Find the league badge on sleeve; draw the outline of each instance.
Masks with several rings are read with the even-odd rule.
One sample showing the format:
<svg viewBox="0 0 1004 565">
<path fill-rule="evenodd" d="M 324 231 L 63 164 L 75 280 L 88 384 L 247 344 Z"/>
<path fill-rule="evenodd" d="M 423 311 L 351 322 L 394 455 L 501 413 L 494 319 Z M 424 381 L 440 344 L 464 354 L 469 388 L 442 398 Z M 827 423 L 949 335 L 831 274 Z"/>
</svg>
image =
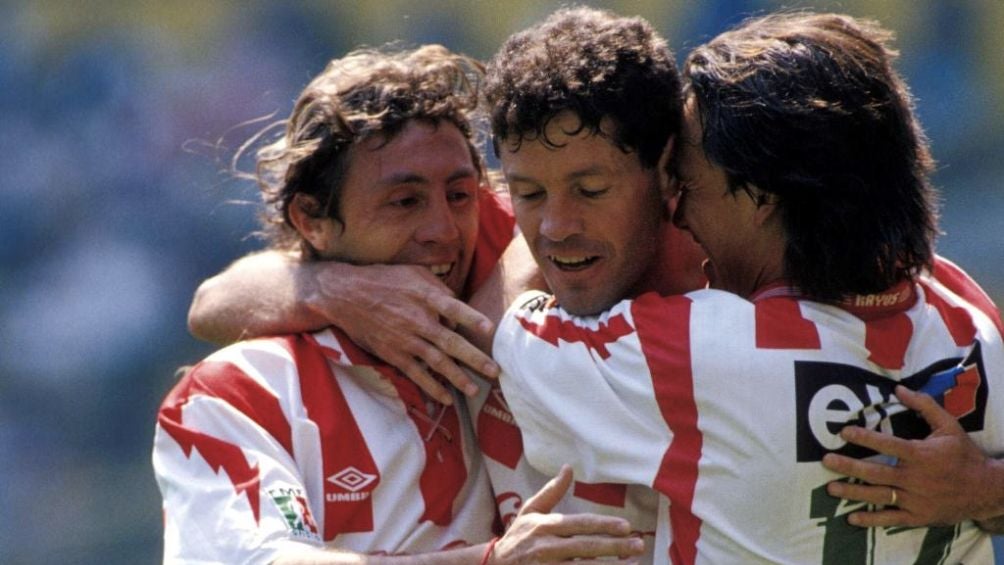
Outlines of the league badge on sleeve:
<svg viewBox="0 0 1004 565">
<path fill-rule="evenodd" d="M 304 493 L 298 488 L 275 488 L 268 490 L 269 496 L 276 505 L 284 519 L 287 527 L 293 536 L 321 542 L 321 538 L 318 532 L 318 528 L 306 500 Z"/>
</svg>

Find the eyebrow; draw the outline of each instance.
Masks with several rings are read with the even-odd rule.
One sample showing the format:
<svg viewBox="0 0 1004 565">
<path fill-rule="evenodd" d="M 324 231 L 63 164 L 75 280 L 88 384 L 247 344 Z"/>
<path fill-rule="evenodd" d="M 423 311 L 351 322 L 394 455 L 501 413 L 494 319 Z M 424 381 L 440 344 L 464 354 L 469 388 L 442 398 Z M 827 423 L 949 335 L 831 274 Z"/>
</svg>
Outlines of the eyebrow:
<svg viewBox="0 0 1004 565">
<path fill-rule="evenodd" d="M 566 175 L 563 179 L 565 181 L 572 181 L 587 177 L 596 176 L 608 173 L 608 169 L 600 165 L 595 165 L 574 171 Z M 540 184 L 535 178 L 514 173 L 509 175 L 509 182 L 521 182 L 533 184 Z"/>
<path fill-rule="evenodd" d="M 380 180 L 378 184 L 385 186 L 394 186 L 404 184 L 428 184 L 429 180 L 427 177 L 409 172 L 401 172 L 392 174 Z M 458 180 L 466 178 L 477 177 L 477 172 L 474 168 L 464 167 L 455 171 L 447 177 L 446 181 L 448 184 Z"/>
</svg>

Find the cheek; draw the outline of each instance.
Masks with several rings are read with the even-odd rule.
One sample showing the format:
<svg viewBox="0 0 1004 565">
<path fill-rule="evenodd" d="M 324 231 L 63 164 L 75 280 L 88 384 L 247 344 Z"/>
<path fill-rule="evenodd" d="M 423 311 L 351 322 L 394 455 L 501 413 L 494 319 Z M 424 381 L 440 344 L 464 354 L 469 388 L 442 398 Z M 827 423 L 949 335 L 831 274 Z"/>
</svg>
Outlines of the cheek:
<svg viewBox="0 0 1004 565">
<path fill-rule="evenodd" d="M 531 211 L 524 207 L 514 206 L 514 213 L 516 221 L 520 231 L 528 241 L 532 241 L 538 231 L 540 222 L 538 217 Z"/>
<path fill-rule="evenodd" d="M 472 206 L 464 209 L 455 209 L 453 213 L 453 221 L 456 228 L 460 233 L 460 237 L 465 247 L 470 247 L 472 243 L 478 236 L 480 215 L 478 206 Z"/>
</svg>

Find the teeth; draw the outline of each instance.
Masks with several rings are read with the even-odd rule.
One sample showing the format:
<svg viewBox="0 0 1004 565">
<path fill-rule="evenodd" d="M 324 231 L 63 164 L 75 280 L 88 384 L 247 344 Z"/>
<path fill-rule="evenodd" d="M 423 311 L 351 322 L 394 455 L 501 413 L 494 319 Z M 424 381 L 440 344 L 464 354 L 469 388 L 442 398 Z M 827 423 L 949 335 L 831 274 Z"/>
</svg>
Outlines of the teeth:
<svg viewBox="0 0 1004 565">
<path fill-rule="evenodd" d="M 550 256 L 549 258 L 553 261 L 560 264 L 569 265 L 580 264 L 586 262 L 591 258 L 588 256 Z"/>
<path fill-rule="evenodd" d="M 445 263 L 443 264 L 430 265 L 429 267 L 432 273 L 437 276 L 443 276 L 449 273 L 452 268 L 453 263 Z"/>
</svg>

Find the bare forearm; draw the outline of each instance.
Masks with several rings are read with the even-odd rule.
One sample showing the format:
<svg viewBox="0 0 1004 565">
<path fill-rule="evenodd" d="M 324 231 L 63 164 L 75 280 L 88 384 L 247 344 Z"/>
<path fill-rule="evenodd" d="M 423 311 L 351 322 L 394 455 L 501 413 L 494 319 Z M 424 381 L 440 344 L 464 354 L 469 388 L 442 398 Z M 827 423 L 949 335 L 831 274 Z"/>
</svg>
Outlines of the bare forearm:
<svg viewBox="0 0 1004 565">
<path fill-rule="evenodd" d="M 312 281 L 310 271 L 315 265 L 301 262 L 289 255 L 271 251 L 247 256 L 234 263 L 223 272 L 203 282 L 197 290 L 188 317 L 189 329 L 194 336 L 207 341 L 223 344 L 249 337 L 314 330 L 327 326 L 330 322 L 309 306 L 308 298 L 311 292 Z"/>
</svg>

